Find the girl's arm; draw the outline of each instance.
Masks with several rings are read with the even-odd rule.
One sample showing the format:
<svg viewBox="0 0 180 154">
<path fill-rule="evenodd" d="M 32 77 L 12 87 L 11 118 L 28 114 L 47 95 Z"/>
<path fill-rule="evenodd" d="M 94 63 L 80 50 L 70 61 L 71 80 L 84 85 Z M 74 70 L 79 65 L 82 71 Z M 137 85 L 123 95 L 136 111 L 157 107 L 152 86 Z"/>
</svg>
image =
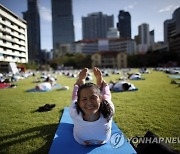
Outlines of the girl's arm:
<svg viewBox="0 0 180 154">
<path fill-rule="evenodd" d="M 77 92 L 79 88 L 79 86 L 78 85 L 74 85 L 74 88 L 72 94 L 72 102 L 78 101 L 77 100 Z"/>
<path fill-rule="evenodd" d="M 113 112 L 114 115 L 115 112 L 115 108 L 113 103 L 111 99 L 112 97 L 111 98 L 111 93 L 109 87 L 109 85 L 104 81 L 103 80 L 102 87 L 102 91 L 101 89 L 102 96 L 104 100 L 108 100 L 107 101 L 112 108 Z"/>
<path fill-rule="evenodd" d="M 72 100 L 69 110 L 70 115 L 72 119 L 75 119 L 77 116 L 76 104 L 77 100 L 77 93 L 79 86 L 78 85 L 74 85 L 74 88 L 72 94 Z"/>
<path fill-rule="evenodd" d="M 105 98 L 105 100 L 110 99 L 111 101 L 111 94 L 108 84 L 104 81 L 103 81 L 102 85 L 102 89 L 101 92 L 104 100 Z"/>
</svg>

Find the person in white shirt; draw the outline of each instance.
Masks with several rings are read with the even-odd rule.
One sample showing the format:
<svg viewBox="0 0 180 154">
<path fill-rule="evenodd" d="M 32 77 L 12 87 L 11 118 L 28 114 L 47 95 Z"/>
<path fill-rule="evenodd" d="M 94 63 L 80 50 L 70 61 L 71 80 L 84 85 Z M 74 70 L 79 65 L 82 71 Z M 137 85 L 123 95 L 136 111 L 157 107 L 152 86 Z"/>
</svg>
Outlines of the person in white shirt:
<svg viewBox="0 0 180 154">
<path fill-rule="evenodd" d="M 54 78 L 52 77 L 48 77 L 46 80 L 46 82 L 41 83 L 37 85 L 36 85 L 35 89 L 38 90 L 42 91 L 41 90 L 43 91 L 44 90 L 51 90 L 52 88 L 56 83 Z"/>
<path fill-rule="evenodd" d="M 75 139 L 79 144 L 86 145 L 99 145 L 104 144 L 109 141 L 109 140 L 111 136 L 112 118 L 114 113 L 114 106 L 111 100 L 111 93 L 109 89 L 109 87 L 106 83 L 102 78 L 102 74 L 100 70 L 99 69 L 95 67 L 93 70 L 94 74 L 95 75 L 97 84 L 91 83 L 85 83 L 85 79 L 87 75 L 88 70 L 89 69 L 85 68 L 79 73 L 79 78 L 78 78 L 76 83 L 75 83 L 73 92 L 72 97 L 72 103 L 70 107 L 70 115 L 72 119 L 74 124 L 73 133 Z"/>
</svg>

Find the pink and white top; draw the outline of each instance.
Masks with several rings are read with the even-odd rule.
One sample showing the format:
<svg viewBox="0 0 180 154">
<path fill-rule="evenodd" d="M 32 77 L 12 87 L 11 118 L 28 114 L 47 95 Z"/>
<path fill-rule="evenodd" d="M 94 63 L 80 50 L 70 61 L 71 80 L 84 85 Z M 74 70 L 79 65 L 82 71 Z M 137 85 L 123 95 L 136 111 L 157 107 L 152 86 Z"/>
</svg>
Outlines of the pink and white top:
<svg viewBox="0 0 180 154">
<path fill-rule="evenodd" d="M 73 133 L 75 139 L 79 144 L 86 145 L 91 145 L 102 144 L 107 143 L 111 136 L 112 118 L 107 122 L 107 119 L 104 118 L 102 114 L 100 114 L 100 118 L 98 120 L 91 122 L 85 121 L 84 122 L 81 111 L 78 115 L 76 108 L 77 96 L 77 92 L 79 87 L 76 85 L 75 84 L 72 96 L 72 103 L 70 107 L 70 115 L 72 119 L 74 124 Z M 111 100 L 111 93 L 109 89 L 109 87 L 108 85 L 104 87 L 103 88 L 101 92 L 103 97 L 111 106 L 114 113 L 114 106 Z"/>
</svg>

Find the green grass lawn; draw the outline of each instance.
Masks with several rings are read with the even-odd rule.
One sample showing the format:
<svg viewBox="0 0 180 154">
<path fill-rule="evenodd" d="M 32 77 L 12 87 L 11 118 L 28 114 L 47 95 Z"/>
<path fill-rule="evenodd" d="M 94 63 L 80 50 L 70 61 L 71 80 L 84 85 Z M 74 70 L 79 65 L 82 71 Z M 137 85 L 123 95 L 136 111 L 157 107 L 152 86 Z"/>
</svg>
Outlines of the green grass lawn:
<svg viewBox="0 0 180 154">
<path fill-rule="evenodd" d="M 66 91 L 54 91 L 38 93 L 24 92 L 27 90 L 33 88 L 36 84 L 32 82 L 36 77 L 31 77 L 27 79 L 18 81 L 17 84 L 18 84 L 17 88 L 7 89 L 0 90 L 0 153 L 41 153 L 48 153 L 64 107 L 70 105 L 72 89 L 76 79 L 67 77 L 59 74 L 57 83 L 71 87 Z M 143 76 L 146 80 L 134 81 L 130 81 L 140 90 L 132 92 L 112 93 L 112 99 L 114 103 L 116 112 L 114 116 L 114 119 L 117 124 L 124 133 L 126 137 L 130 138 L 134 136 L 144 136 L 148 129 L 161 137 L 180 137 L 180 87 L 175 84 L 171 84 L 171 80 L 166 73 L 153 71 L 151 74 L 144 74 Z M 46 112 L 32 112 L 46 103 L 55 104 L 57 105 L 52 111 Z M 118 79 L 121 75 L 114 75 L 104 78 L 107 82 Z M 173 147 L 180 150 L 180 144 L 169 144 Z"/>
</svg>

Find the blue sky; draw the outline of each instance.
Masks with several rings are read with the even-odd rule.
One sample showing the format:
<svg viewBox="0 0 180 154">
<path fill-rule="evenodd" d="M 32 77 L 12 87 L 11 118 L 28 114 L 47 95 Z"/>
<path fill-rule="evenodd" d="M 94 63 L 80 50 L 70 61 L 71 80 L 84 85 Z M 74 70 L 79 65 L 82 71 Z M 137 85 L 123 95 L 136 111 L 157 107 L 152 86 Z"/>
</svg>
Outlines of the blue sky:
<svg viewBox="0 0 180 154">
<path fill-rule="evenodd" d="M 117 21 L 117 17 L 120 10 L 128 11 L 131 15 L 132 38 L 138 34 L 138 26 L 143 23 L 148 23 L 150 26 L 150 30 L 155 29 L 155 41 L 163 41 L 163 22 L 167 19 L 172 19 L 172 14 L 176 8 L 180 7 L 180 0 L 73 0 L 73 13 L 74 17 L 75 35 L 75 40 L 82 40 L 81 21 L 82 16 L 87 16 L 87 14 L 100 11 L 108 15 L 114 15 L 114 22 L 115 20 L 114 26 L 116 26 Z M 52 38 L 51 15 L 51 0 L 39 0 L 39 5 L 41 20 L 41 48 L 51 50 L 52 48 Z M 0 0 L 0 3 L 5 6 L 13 12 L 22 18 L 22 12 L 27 11 L 27 0 Z"/>
</svg>

